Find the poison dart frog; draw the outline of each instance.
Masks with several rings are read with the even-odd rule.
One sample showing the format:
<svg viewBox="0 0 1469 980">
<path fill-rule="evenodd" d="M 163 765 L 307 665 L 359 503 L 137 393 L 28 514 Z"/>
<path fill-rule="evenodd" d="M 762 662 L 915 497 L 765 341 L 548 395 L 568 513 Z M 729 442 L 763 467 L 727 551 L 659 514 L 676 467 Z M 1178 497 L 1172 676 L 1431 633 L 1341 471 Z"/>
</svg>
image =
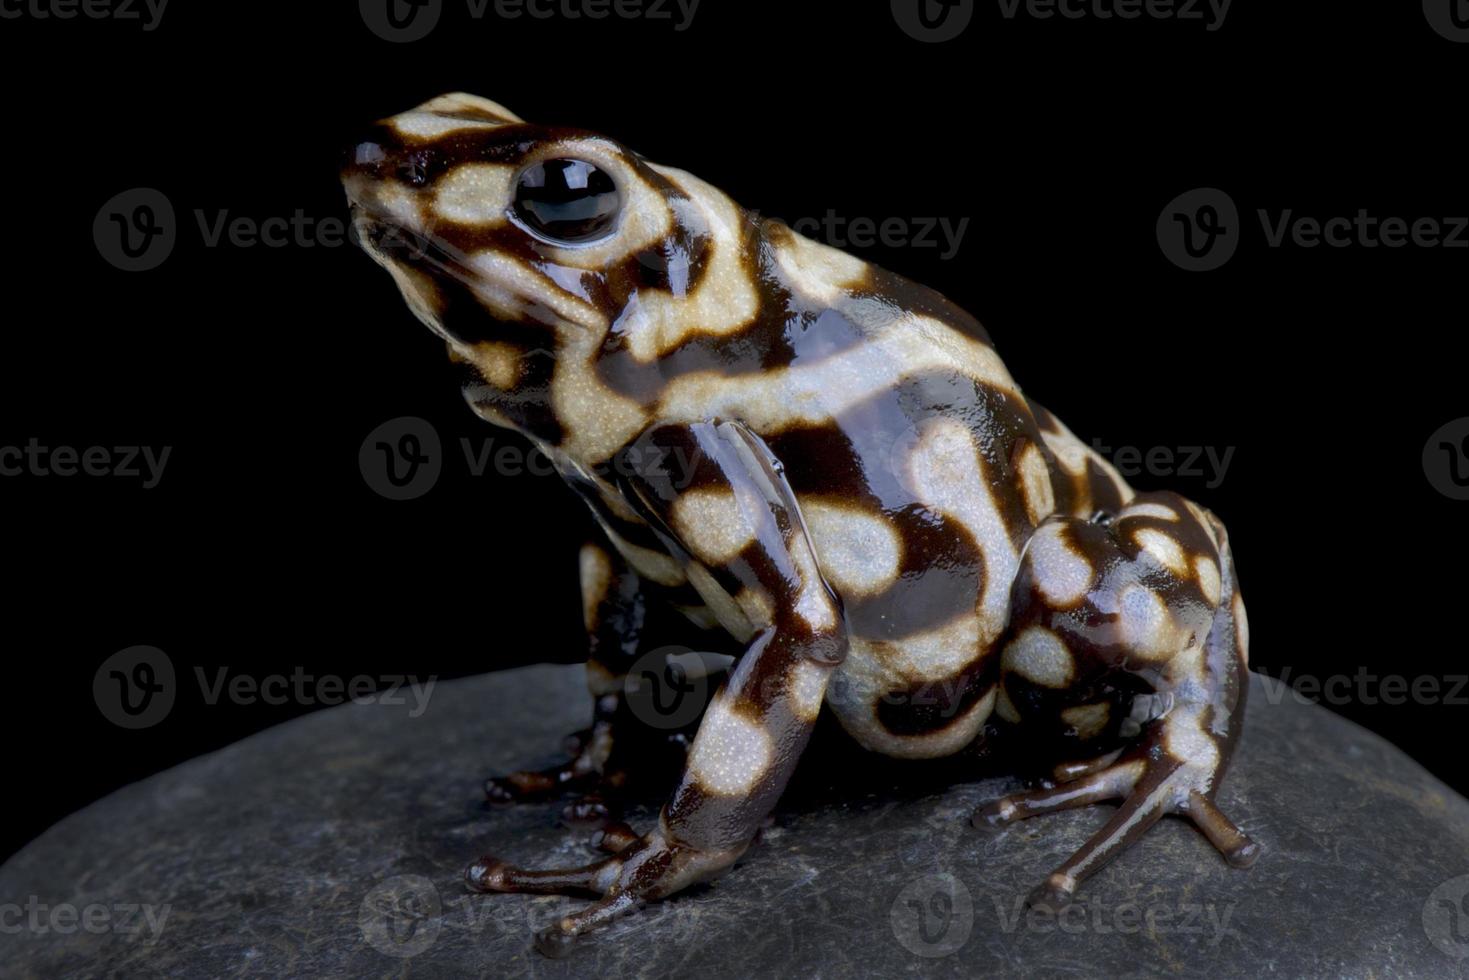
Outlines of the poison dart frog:
<svg viewBox="0 0 1469 980">
<path fill-rule="evenodd" d="M 866 750 L 907 760 L 953 756 L 990 732 L 1014 732 L 1051 767 L 1039 786 L 996 800 L 975 814 L 976 825 L 998 825 L 1097 802 L 1119 802 L 1107 824 L 1039 884 L 1029 901 L 1057 909 L 1090 876 L 1167 813 L 1187 817 L 1234 866 L 1249 866 L 1260 849 L 1213 801 L 1241 730 L 1249 633 L 1225 527 L 1212 512 L 1172 492 L 1135 493 L 1111 465 L 1020 389 L 977 320 L 937 293 L 753 214 L 690 173 L 653 163 L 609 138 L 579 129 L 528 124 L 494 101 L 453 93 L 377 123 L 348 149 L 341 171 L 359 243 L 392 276 L 412 313 L 446 343 L 472 411 L 533 441 L 591 510 L 600 533 L 579 555 L 593 721 L 567 765 L 488 780 L 489 798 L 505 803 L 583 789 L 594 814 L 620 777 L 608 767 L 626 714 L 618 710 L 650 608 L 676 608 L 697 627 L 719 627 L 744 649 L 701 715 L 676 787 L 645 834 L 614 821 L 597 837 L 608 856 L 582 868 L 527 870 L 487 856 L 468 866 L 467 885 L 478 892 L 593 893 L 601 898 L 536 936 L 542 953 L 565 954 L 579 934 L 732 868 L 781 796 L 823 710 Z"/>
</svg>

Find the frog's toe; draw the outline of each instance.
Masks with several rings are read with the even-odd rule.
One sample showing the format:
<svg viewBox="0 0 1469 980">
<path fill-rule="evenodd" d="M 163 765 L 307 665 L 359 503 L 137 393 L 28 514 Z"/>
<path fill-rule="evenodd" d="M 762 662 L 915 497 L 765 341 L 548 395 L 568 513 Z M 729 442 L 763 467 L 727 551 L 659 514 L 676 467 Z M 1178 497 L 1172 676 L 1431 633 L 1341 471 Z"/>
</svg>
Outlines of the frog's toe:
<svg viewBox="0 0 1469 980">
<path fill-rule="evenodd" d="M 615 804 L 596 792 L 591 792 L 569 802 L 561 809 L 561 822 L 574 829 L 596 829 L 604 826 L 615 819 L 620 809 Z"/>
<path fill-rule="evenodd" d="M 564 916 L 536 936 L 536 948 L 546 955 L 556 957 L 567 954 L 574 938 L 653 901 L 662 899 L 693 884 L 717 876 L 732 866 L 744 848 L 710 853 L 668 841 L 658 829 L 640 838 L 624 825 L 616 825 L 605 832 L 601 845 L 605 851 L 617 846 L 616 854 L 576 869 L 524 870 L 489 855 L 481 858 L 465 870 L 466 885 L 475 892 L 590 895 L 601 896 L 589 906 Z"/>
<path fill-rule="evenodd" d="M 465 870 L 465 881 L 470 890 L 485 893 L 580 894 L 588 892 L 599 895 L 605 886 L 600 877 L 606 869 L 607 861 L 599 862 L 581 868 L 531 871 L 518 868 L 487 854 L 470 865 Z"/>
<path fill-rule="evenodd" d="M 535 933 L 534 945 L 538 952 L 551 959 L 559 959 L 568 955 L 572 950 L 576 936 L 567 930 L 561 923 L 557 924 Z"/>
<path fill-rule="evenodd" d="M 1027 903 L 1029 907 L 1058 914 L 1070 904 L 1075 894 L 1077 883 L 1074 877 L 1068 874 L 1054 873 L 1028 895 Z"/>
<path fill-rule="evenodd" d="M 586 770 L 574 763 L 538 771 L 518 771 L 506 776 L 487 779 L 483 787 L 488 801 L 494 803 L 507 803 L 540 800 L 566 790 L 589 784 L 597 779 L 597 772 Z"/>
<path fill-rule="evenodd" d="M 590 842 L 593 847 L 610 854 L 619 854 L 638 841 L 639 837 L 626 823 L 615 822 L 594 832 L 591 837 Z"/>
<path fill-rule="evenodd" d="M 567 755 L 574 758 L 580 756 L 590 743 L 593 736 L 593 728 L 586 728 L 568 734 L 563 740 L 563 749 Z"/>
<path fill-rule="evenodd" d="M 1231 866 L 1239 868 L 1248 868 L 1256 862 L 1263 850 L 1260 844 L 1252 840 L 1227 817 L 1208 796 L 1194 789 L 1181 809 L 1211 842 Z"/>
<path fill-rule="evenodd" d="M 484 784 L 484 791 L 487 800 L 492 803 L 510 803 L 520 798 L 515 788 L 510 784 L 508 780 L 500 777 L 493 777 L 486 780 Z"/>
</svg>

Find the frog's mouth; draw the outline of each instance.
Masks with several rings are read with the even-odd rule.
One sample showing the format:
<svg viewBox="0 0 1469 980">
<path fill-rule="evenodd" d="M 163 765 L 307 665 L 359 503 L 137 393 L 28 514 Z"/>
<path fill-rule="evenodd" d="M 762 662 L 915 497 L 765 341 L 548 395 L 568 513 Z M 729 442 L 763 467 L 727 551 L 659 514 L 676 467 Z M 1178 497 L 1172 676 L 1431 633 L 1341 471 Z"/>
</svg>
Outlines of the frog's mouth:
<svg viewBox="0 0 1469 980">
<path fill-rule="evenodd" d="M 423 264 L 470 285 L 469 258 L 454 247 L 408 227 L 387 214 L 357 200 L 350 200 L 349 208 L 357 244 L 384 265 L 390 262 L 411 266 Z"/>
<path fill-rule="evenodd" d="M 502 323 L 535 322 L 544 325 L 597 329 L 599 325 L 575 304 L 534 292 L 513 269 L 492 261 L 481 261 L 431 233 L 410 228 L 399 218 L 359 198 L 348 197 L 355 241 L 379 264 L 391 273 L 413 310 L 435 332 L 456 345 L 465 342 L 443 326 L 433 294 L 453 282 L 476 298 L 489 316 Z"/>
</svg>

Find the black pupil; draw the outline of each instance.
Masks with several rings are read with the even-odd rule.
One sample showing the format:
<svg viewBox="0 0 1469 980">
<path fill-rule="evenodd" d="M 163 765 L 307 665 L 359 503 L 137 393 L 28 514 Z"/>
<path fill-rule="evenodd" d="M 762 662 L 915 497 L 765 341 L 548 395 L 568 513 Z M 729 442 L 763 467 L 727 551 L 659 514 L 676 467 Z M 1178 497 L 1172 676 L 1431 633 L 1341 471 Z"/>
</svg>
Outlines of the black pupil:
<svg viewBox="0 0 1469 980">
<path fill-rule="evenodd" d="M 572 244 L 590 241 L 604 236 L 611 228 L 620 205 L 620 195 L 610 176 L 590 163 L 572 159 L 556 159 L 533 165 L 520 176 L 514 206 L 517 217 L 535 232 L 553 241 Z"/>
</svg>

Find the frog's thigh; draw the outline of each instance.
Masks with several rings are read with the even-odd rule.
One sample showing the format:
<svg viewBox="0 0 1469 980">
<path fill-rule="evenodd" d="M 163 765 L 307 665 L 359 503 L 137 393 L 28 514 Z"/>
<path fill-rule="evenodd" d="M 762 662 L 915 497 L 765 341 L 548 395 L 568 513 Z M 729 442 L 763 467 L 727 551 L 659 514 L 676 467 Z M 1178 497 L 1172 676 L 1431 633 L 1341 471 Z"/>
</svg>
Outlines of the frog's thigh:
<svg viewBox="0 0 1469 980">
<path fill-rule="evenodd" d="M 1073 707 L 1062 710 L 1062 721 L 1074 729 L 1086 724 L 1099 734 L 1136 738 L 1134 744 L 1112 763 L 1101 759 L 1058 787 L 1009 796 L 979 811 L 979 822 L 1001 823 L 1120 797 L 1124 802 L 1108 823 L 1052 874 L 1031 900 L 1052 905 L 1067 902 L 1080 880 L 1096 871 L 1166 813 L 1188 815 L 1231 863 L 1245 867 L 1257 857 L 1260 849 L 1212 802 L 1234 746 L 1244 694 L 1243 606 L 1239 599 L 1227 536 L 1216 518 L 1175 494 L 1155 493 L 1135 496 L 1110 524 L 1055 517 L 1036 531 L 1015 584 L 1012 635 L 1001 659 L 1013 720 L 1046 725 L 1040 697 L 1014 695 L 1053 687 L 1061 698 L 1095 684 L 1098 668 L 1148 677 L 1153 692 L 1124 704 Z M 1103 708 L 1130 708 L 1125 719 Z"/>
</svg>

